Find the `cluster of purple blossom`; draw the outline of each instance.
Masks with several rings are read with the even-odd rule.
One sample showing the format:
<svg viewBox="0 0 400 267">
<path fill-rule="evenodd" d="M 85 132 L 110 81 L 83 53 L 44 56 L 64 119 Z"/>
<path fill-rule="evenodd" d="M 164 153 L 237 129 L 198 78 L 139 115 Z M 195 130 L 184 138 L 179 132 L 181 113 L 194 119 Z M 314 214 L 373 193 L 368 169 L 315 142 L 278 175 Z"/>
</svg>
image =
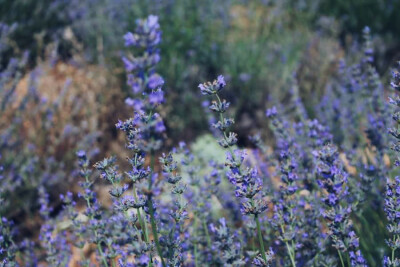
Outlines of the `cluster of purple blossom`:
<svg viewBox="0 0 400 267">
<path fill-rule="evenodd" d="M 271 150 L 257 134 L 250 138 L 257 148 L 249 151 L 238 147 L 238 135 L 230 129 L 234 126 L 235 120 L 227 116 L 230 103 L 221 97 L 227 84 L 222 74 L 212 82 L 199 84 L 200 93 L 213 99 L 208 105 L 213 115 L 213 133 L 220 147 L 226 152 L 225 163 L 201 162 L 184 142 L 170 151 L 165 151 L 166 127 L 159 112 L 164 101 L 163 79 L 155 70 L 160 58 L 161 29 L 156 15 L 138 21 L 135 31 L 124 36 L 126 47 L 135 49 L 135 56 L 129 54 L 123 58 L 133 98 L 128 98 L 125 103 L 133 109 L 133 118 L 117 122 L 116 127 L 126 135 L 127 162 L 119 167 L 116 157 L 110 157 L 96 163 L 93 172 L 87 152 L 80 150 L 77 155 L 81 179 L 77 196 L 70 192 L 60 196 L 64 208 L 55 219 L 45 187 L 39 187 L 40 216 L 44 220 L 37 245 L 32 241 L 17 242 L 12 222 L 3 216 L 0 222 L 0 266 L 36 266 L 44 261 L 50 266 L 65 266 L 73 262 L 83 266 L 93 266 L 94 261 L 101 266 L 345 266 L 369 266 L 365 254 L 369 251 L 361 246 L 363 230 L 358 227 L 364 215 L 360 211 L 371 195 L 380 196 L 381 178 L 387 178 L 385 197 L 374 198 L 377 204 L 383 203 L 388 222 L 390 256 L 384 256 L 378 261 L 386 266 L 399 266 L 398 251 L 400 247 L 400 177 L 390 178 L 397 170 L 385 164 L 389 134 L 385 133 L 390 111 L 396 124 L 389 132 L 396 140 L 391 149 L 399 156 L 400 141 L 400 99 L 397 95 L 389 101 L 396 109 L 391 111 L 382 99 L 383 89 L 373 65 L 372 51 L 369 42 L 369 29 L 365 30 L 365 43 L 364 56 L 359 65 L 347 68 L 343 63 L 340 68 L 341 78 L 332 85 L 340 89 L 338 98 L 328 94 L 324 99 L 327 105 L 321 107 L 321 115 L 328 122 L 351 126 L 341 129 L 342 141 L 335 144 L 338 134 L 329 132 L 334 125 L 323 126 L 318 120 L 309 118 L 299 100 L 295 99 L 297 120 L 293 122 L 283 108 L 270 107 L 265 113 L 277 144 Z M 112 209 L 107 209 L 99 199 L 95 189 L 97 176 L 108 183 Z M 400 90 L 400 73 L 395 71 L 391 85 L 395 90 Z M 355 136 L 361 127 L 358 122 L 365 124 L 365 138 Z M 339 99 L 348 106 L 340 108 L 334 99 Z M 72 257 L 73 250 L 79 252 L 78 260 Z M 353 116 L 365 116 L 365 120 L 357 120 Z M 213 210 L 218 205 L 222 206 L 216 214 Z M 357 168 L 359 173 L 352 172 L 350 168 Z M 398 157 L 393 166 L 400 165 Z M 4 178 L 0 167 L 0 180 Z M 5 195 L 0 189 L 0 198 Z"/>
</svg>

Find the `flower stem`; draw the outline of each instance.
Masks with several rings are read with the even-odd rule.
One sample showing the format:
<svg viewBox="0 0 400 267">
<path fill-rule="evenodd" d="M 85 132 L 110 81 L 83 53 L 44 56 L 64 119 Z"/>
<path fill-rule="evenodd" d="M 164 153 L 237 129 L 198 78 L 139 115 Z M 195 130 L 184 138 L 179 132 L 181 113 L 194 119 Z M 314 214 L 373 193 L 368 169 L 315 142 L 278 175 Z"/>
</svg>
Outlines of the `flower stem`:
<svg viewBox="0 0 400 267">
<path fill-rule="evenodd" d="M 147 244 L 149 241 L 148 233 L 146 224 L 143 217 L 141 216 L 141 212 L 139 207 L 137 210 L 138 218 L 140 225 L 144 235 L 144 238 L 146 242 Z M 133 193 L 135 201 L 138 201 L 138 199 L 136 191 L 135 185 L 133 185 Z"/>
<path fill-rule="evenodd" d="M 231 155 L 234 162 L 235 160 L 235 154 L 234 154 L 232 149 L 229 145 L 228 148 L 229 152 Z M 226 130 L 222 130 L 224 139 L 228 144 L 228 139 Z M 223 104 L 222 103 L 222 102 L 218 94 L 215 94 L 216 97 L 219 105 Z M 220 113 L 220 120 L 222 124 L 224 122 L 224 118 L 223 113 Z"/>
<path fill-rule="evenodd" d="M 157 253 L 159 254 L 161 261 L 163 267 L 167 267 L 166 266 L 165 262 L 162 256 L 161 249 L 159 242 L 157 227 L 154 214 L 153 202 L 152 201 L 151 195 L 149 195 L 148 198 L 148 202 L 150 217 L 152 231 L 154 239 L 156 245 Z M 155 157 L 153 150 L 151 153 L 150 163 L 150 167 L 153 173 L 154 169 Z M 149 179 L 149 191 L 151 190 L 152 184 L 152 174 Z"/>
<path fill-rule="evenodd" d="M 338 249 L 338 253 L 341 263 L 342 267 L 345 267 L 342 255 L 340 251 Z"/>
<path fill-rule="evenodd" d="M 396 248 L 393 248 L 392 251 L 391 259 L 392 265 L 395 260 L 395 254 Z M 395 244 L 397 242 L 398 236 L 395 236 Z"/>
<path fill-rule="evenodd" d="M 396 249 L 393 248 L 392 251 L 392 255 L 391 260 L 393 263 L 394 259 L 395 251 Z"/>
<path fill-rule="evenodd" d="M 207 241 L 207 245 L 208 243 L 209 248 L 211 248 L 211 239 L 209 233 L 208 228 L 205 221 L 203 219 L 203 227 L 206 235 Z"/>
<path fill-rule="evenodd" d="M 285 240 L 284 242 L 287 248 L 287 249 L 289 256 L 291 262 L 293 267 L 296 267 L 296 264 L 294 256 L 295 253 L 294 252 L 287 241 Z M 283 225 L 281 225 L 281 228 L 282 234 L 285 234 L 285 230 Z"/>
<path fill-rule="evenodd" d="M 262 257 L 263 258 L 265 262 L 267 262 L 267 258 L 266 256 L 265 249 L 263 241 L 263 239 L 261 231 L 260 222 L 257 214 L 254 215 L 254 216 L 256 223 L 258 235 L 258 237 L 260 245 Z"/>
<path fill-rule="evenodd" d="M 286 244 L 290 259 L 293 267 L 296 267 L 296 264 L 293 253 L 291 252 L 293 252 L 288 243 L 289 242 L 285 242 Z"/>
<path fill-rule="evenodd" d="M 110 260 L 112 267 L 116 267 L 115 262 L 115 257 L 111 258 Z M 108 245 L 109 250 L 111 251 L 112 249 L 111 245 Z"/>
<path fill-rule="evenodd" d="M 101 244 L 99 243 L 101 242 L 97 243 L 97 247 L 100 254 L 102 260 L 104 264 L 104 266 L 108 266 L 107 267 L 109 266 L 106 260 L 102 251 Z"/>
<path fill-rule="evenodd" d="M 149 206 L 150 216 L 152 231 L 154 238 L 155 243 L 156 245 L 157 253 L 159 254 L 162 264 L 163 267 L 166 267 L 166 265 L 162 256 L 161 249 L 159 242 L 158 234 L 154 214 L 153 204 L 150 196 L 149 199 Z"/>
</svg>

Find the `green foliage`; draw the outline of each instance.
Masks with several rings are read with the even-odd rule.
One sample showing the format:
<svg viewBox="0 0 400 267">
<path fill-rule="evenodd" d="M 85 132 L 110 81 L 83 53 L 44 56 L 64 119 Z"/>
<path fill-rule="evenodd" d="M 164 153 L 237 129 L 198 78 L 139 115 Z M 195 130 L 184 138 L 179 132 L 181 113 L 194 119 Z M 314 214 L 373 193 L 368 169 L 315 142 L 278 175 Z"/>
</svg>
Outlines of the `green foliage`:
<svg viewBox="0 0 400 267">
<path fill-rule="evenodd" d="M 16 29 L 12 34 L 13 43 L 12 48 L 12 52 L 8 55 L 18 54 L 22 51 L 29 50 L 30 52 L 31 60 L 34 61 L 38 55 L 42 57 L 46 44 L 56 40 L 62 32 L 62 29 L 68 25 L 69 21 L 65 13 L 60 11 L 67 9 L 67 1 L 42 0 L 38 1 L 22 0 L 0 0 L 0 22 L 8 24 L 16 24 Z"/>
<path fill-rule="evenodd" d="M 395 36 L 399 41 L 400 23 L 400 16 L 398 16 L 398 11 L 400 8 L 400 1 L 388 1 L 366 0 L 329 0 L 327 1 L 321 1 L 320 6 L 320 12 L 318 15 L 324 14 L 325 15 L 333 16 L 341 21 L 344 33 L 350 33 L 355 34 L 360 33 L 365 26 L 369 26 L 373 32 L 377 32 L 381 34 L 389 34 Z"/>
</svg>

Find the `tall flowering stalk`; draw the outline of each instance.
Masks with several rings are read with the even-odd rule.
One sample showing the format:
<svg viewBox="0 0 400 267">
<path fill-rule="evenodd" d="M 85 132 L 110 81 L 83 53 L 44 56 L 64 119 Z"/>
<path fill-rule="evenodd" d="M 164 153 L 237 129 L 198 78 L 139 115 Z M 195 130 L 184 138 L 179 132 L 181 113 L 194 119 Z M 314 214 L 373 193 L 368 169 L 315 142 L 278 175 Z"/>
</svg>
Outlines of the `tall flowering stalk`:
<svg viewBox="0 0 400 267">
<path fill-rule="evenodd" d="M 81 177 L 85 179 L 79 183 L 82 189 L 78 194 L 85 204 L 85 208 L 81 217 L 76 210 L 75 203 L 71 192 L 60 196 L 65 205 L 65 210 L 71 222 L 71 242 L 77 247 L 81 249 L 81 266 L 91 266 L 90 259 L 85 259 L 83 248 L 87 244 L 92 244 L 96 246 L 98 259 L 102 266 L 116 266 L 116 257 L 120 263 L 125 263 L 127 256 L 135 256 L 135 263 L 140 258 L 142 263 L 144 257 L 150 259 L 147 253 L 153 248 L 149 244 L 142 242 L 138 231 L 135 226 L 137 219 L 136 215 L 131 211 L 138 206 L 144 205 L 145 201 L 138 203 L 128 196 L 122 194 L 129 188 L 126 184 L 121 184 L 122 176 L 117 170 L 114 164 L 114 158 L 108 158 L 94 165 L 100 172 L 101 177 L 112 183 L 112 187 L 109 192 L 113 199 L 114 205 L 114 209 L 108 210 L 103 210 L 93 189 L 93 181 L 91 178 L 92 171 L 88 168 L 90 163 L 84 151 L 78 151 L 77 154 Z"/>
<path fill-rule="evenodd" d="M 279 230 L 279 239 L 285 243 L 291 264 L 294 267 L 296 266 L 296 262 L 295 258 L 296 252 L 296 224 L 297 202 L 298 182 L 299 178 L 296 172 L 298 164 L 293 152 L 294 146 L 294 140 L 290 137 L 286 123 L 278 116 L 276 108 L 274 107 L 267 110 L 266 115 L 271 121 L 271 127 L 277 138 L 279 158 L 279 168 L 282 185 L 274 200 L 274 215 L 272 219 L 272 224 Z"/>
<path fill-rule="evenodd" d="M 332 137 L 327 128 L 314 119 L 302 121 L 294 124 L 296 145 L 294 150 L 294 154 L 298 163 L 296 170 L 299 178 L 298 215 L 297 229 L 298 243 L 297 251 L 299 251 L 296 258 L 299 266 L 307 266 L 312 263 L 315 266 L 331 266 L 332 259 L 324 253 L 326 250 L 326 233 L 323 231 L 324 227 L 320 219 L 320 209 L 321 205 L 319 198 L 321 191 L 316 180 L 316 170 L 317 160 L 312 153 L 322 146 L 331 142 Z"/>
<path fill-rule="evenodd" d="M 172 187 L 170 191 L 174 206 L 168 212 L 174 222 L 172 230 L 169 235 L 168 240 L 168 247 L 170 251 L 168 257 L 168 266 L 182 266 L 183 262 L 182 247 L 182 243 L 185 241 L 181 238 L 184 234 L 184 222 L 188 217 L 186 209 L 187 204 L 184 199 L 183 195 L 186 190 L 186 185 L 181 181 L 182 177 L 177 170 L 178 168 L 178 164 L 174 159 L 172 153 L 167 154 L 163 154 L 159 161 L 162 165 L 164 176 L 168 184 Z"/>
<path fill-rule="evenodd" d="M 41 244 L 46 251 L 46 261 L 52 266 L 59 266 L 68 265 L 71 255 L 70 247 L 65 237 L 65 232 L 61 233 L 58 233 L 54 222 L 50 217 L 50 213 L 53 209 L 49 205 L 49 196 L 42 186 L 39 190 L 40 200 L 39 198 L 40 206 L 40 214 L 45 222 L 42 226 L 40 230 L 39 240 L 41 241 Z"/>
<path fill-rule="evenodd" d="M 386 242 L 392 251 L 391 257 L 384 256 L 384 266 L 400 266 L 400 259 L 396 257 L 395 253 L 400 247 L 400 177 L 396 176 L 394 180 L 387 180 L 386 191 L 385 206 L 384 206 L 386 215 L 388 219 L 388 224 L 387 228 L 391 236 Z M 389 129 L 389 133 L 396 139 L 391 148 L 395 152 L 396 156 L 394 164 L 396 167 L 400 166 L 400 97 L 397 95 L 389 99 L 390 104 L 394 105 L 394 112 L 392 116 L 394 123 L 394 128 Z M 397 91 L 400 91 L 400 62 L 398 62 L 399 69 L 392 72 L 392 76 L 391 87 Z"/>
<path fill-rule="evenodd" d="M 208 108 L 219 115 L 219 120 L 215 123 L 212 126 L 220 132 L 221 137 L 218 141 L 219 145 L 227 150 L 226 165 L 230 169 L 227 173 L 228 180 L 235 186 L 235 193 L 236 197 L 242 200 L 242 205 L 241 210 L 244 215 L 252 215 L 256 223 L 257 232 L 261 255 L 256 257 L 253 261 L 254 264 L 262 266 L 269 266 L 271 259 L 271 255 L 265 251 L 265 250 L 259 215 L 267 209 L 267 204 L 263 199 L 258 197 L 258 193 L 262 190 L 262 180 L 258 177 L 256 169 L 246 168 L 243 164 L 245 157 L 245 151 L 233 148 L 237 142 L 237 134 L 228 130 L 234 123 L 234 119 L 223 116 L 229 107 L 229 102 L 220 99 L 219 93 L 226 85 L 224 78 L 221 74 L 217 79 L 212 82 L 203 83 L 198 86 L 203 95 L 213 96 L 214 99 Z"/>
<path fill-rule="evenodd" d="M 164 133 L 165 127 L 160 115 L 156 112 L 156 108 L 164 101 L 164 93 L 161 88 L 164 82 L 161 76 L 155 72 L 155 67 L 160 60 L 159 51 L 157 47 L 161 41 L 161 31 L 157 16 L 151 15 L 148 18 L 137 21 L 137 26 L 134 33 L 128 32 L 124 37 L 126 47 L 134 47 L 138 53 L 134 56 L 130 55 L 122 58 L 127 72 L 127 80 L 130 87 L 135 98 L 127 98 L 126 103 L 134 108 L 135 116 L 131 119 L 117 124 L 117 128 L 125 132 L 127 139 L 127 148 L 133 152 L 133 156 L 128 159 L 132 169 L 126 173 L 128 177 L 133 183 L 133 195 L 135 202 L 139 201 L 138 197 L 137 188 L 141 187 L 143 192 L 146 196 L 146 204 L 142 207 L 144 212 L 149 215 L 150 223 L 153 236 L 157 251 L 161 259 L 162 265 L 166 266 L 161 249 L 155 215 L 156 208 L 153 199 L 154 193 L 153 188 L 157 177 L 154 173 L 155 153 L 161 146 Z M 145 239 L 149 243 L 149 235 L 147 232 L 147 227 L 146 218 L 138 207 L 138 216 Z M 145 166 L 146 153 L 150 155 L 150 166 Z M 147 179 L 147 185 L 146 187 L 140 182 Z"/>
<path fill-rule="evenodd" d="M 95 164 L 96 169 L 100 171 L 100 176 L 112 184 L 112 188 L 109 192 L 113 199 L 114 204 L 114 208 L 117 212 L 121 212 L 125 217 L 128 220 L 134 225 L 137 220 L 135 216 L 131 216 L 128 214 L 128 210 L 135 207 L 139 204 L 128 197 L 123 195 L 125 191 L 127 191 L 128 187 L 126 184 L 122 184 L 122 176 L 118 172 L 114 163 L 116 158 L 107 158 L 102 161 Z M 112 265 L 115 266 L 114 258 L 116 257 L 112 243 L 108 243 L 106 237 L 104 237 L 104 244 L 108 247 L 109 251 L 109 256 L 112 260 Z"/>
<path fill-rule="evenodd" d="M 279 238 L 286 248 L 290 263 L 293 266 L 307 266 L 313 263 L 317 265 L 328 259 L 319 254 L 324 250 L 322 229 L 319 217 L 319 208 L 318 195 L 320 191 L 315 181 L 315 169 L 316 161 L 311 151 L 330 141 L 330 135 L 326 128 L 321 125 L 315 120 L 306 120 L 304 115 L 299 114 L 300 121 L 292 124 L 274 107 L 267 110 L 266 114 L 270 121 L 270 126 L 275 136 L 276 141 L 275 154 L 277 175 L 279 175 L 281 183 L 273 198 L 274 206 L 274 214 L 271 220 L 271 224 L 279 234 Z M 280 241 L 275 243 L 280 246 Z"/>
<path fill-rule="evenodd" d="M 385 165 L 384 157 L 387 152 L 388 135 L 386 133 L 390 121 L 389 117 L 390 117 L 388 106 L 385 102 L 384 95 L 384 88 L 380 79 L 378 72 L 373 64 L 374 62 L 372 40 L 369 27 L 365 27 L 363 31 L 364 41 L 364 54 L 361 65 L 362 73 L 362 82 L 364 99 L 365 111 L 367 113 L 366 120 L 366 128 L 365 132 L 369 141 L 369 148 L 373 153 L 374 155 L 372 159 L 367 157 L 368 163 L 361 168 L 362 172 L 361 179 L 363 190 L 366 194 L 373 194 L 376 199 L 382 200 L 381 193 L 379 189 L 384 183 L 384 179 L 387 175 L 388 169 L 386 163 Z"/>
<path fill-rule="evenodd" d="M 77 152 L 78 162 L 80 169 L 79 174 L 84 180 L 79 183 L 82 189 L 78 196 L 84 200 L 86 207 L 84 214 L 87 218 L 85 222 L 79 219 L 75 207 L 76 203 L 73 200 L 73 196 L 71 192 L 67 192 L 67 194 L 59 196 L 65 205 L 68 216 L 71 220 L 75 236 L 74 245 L 81 249 L 82 249 L 87 241 L 90 243 L 95 244 L 100 260 L 104 266 L 109 266 L 104 250 L 105 245 L 105 227 L 103 220 L 104 215 L 100 207 L 96 194 L 93 190 L 93 182 L 90 178 L 91 172 L 89 168 L 89 160 L 85 152 L 81 150 Z M 82 259 L 82 264 L 85 266 L 89 266 L 89 262 Z"/>
<path fill-rule="evenodd" d="M 328 144 L 323 146 L 320 150 L 315 152 L 317 160 L 317 175 L 319 185 L 324 189 L 325 193 L 322 199 L 324 206 L 322 211 L 322 215 L 327 221 L 329 231 L 328 233 L 339 255 L 340 261 L 342 266 L 346 266 L 344 256 L 348 255 L 349 264 L 352 266 L 367 266 L 359 248 L 359 241 L 353 229 L 352 221 L 350 219 L 350 215 L 353 207 L 347 203 L 348 193 L 348 189 L 347 185 L 348 175 L 343 169 L 341 162 L 338 156 L 337 148 L 334 145 Z"/>
<path fill-rule="evenodd" d="M 384 208 L 389 222 L 387 228 L 391 235 L 391 237 L 386 241 L 391 251 L 390 257 L 386 256 L 384 258 L 384 267 L 400 266 L 400 262 L 399 258 L 397 258 L 395 253 L 400 247 L 400 215 L 399 217 L 400 209 L 400 177 L 395 177 L 394 181 L 388 180 L 387 182 L 386 191 L 385 206 Z"/>
</svg>

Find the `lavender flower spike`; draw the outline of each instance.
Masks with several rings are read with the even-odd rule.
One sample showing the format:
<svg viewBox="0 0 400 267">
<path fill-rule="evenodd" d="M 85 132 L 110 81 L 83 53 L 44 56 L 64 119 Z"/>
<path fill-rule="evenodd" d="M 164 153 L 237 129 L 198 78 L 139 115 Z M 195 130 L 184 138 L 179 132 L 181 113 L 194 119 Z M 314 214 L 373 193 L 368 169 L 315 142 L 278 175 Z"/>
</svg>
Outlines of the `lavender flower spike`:
<svg viewBox="0 0 400 267">
<path fill-rule="evenodd" d="M 214 96 L 216 98 L 208 108 L 219 115 L 219 121 L 211 125 L 219 132 L 221 137 L 218 141 L 219 145 L 227 150 L 226 163 L 224 164 L 230 168 L 226 174 L 229 180 L 235 187 L 235 195 L 242 203 L 241 211 L 245 215 L 253 215 L 257 226 L 257 232 L 260 248 L 261 256 L 256 256 L 252 264 L 258 264 L 262 263 L 262 266 L 268 266 L 271 261 L 270 255 L 265 252 L 263 237 L 261 230 L 259 215 L 267 209 L 267 204 L 259 193 L 262 188 L 262 181 L 259 177 L 255 169 L 243 166 L 243 162 L 245 157 L 245 152 L 241 150 L 232 150 L 237 142 L 237 133 L 227 131 L 234 123 L 233 118 L 225 118 L 223 115 L 230 105 L 224 99 L 222 102 L 218 94 L 226 85 L 225 78 L 221 75 L 212 82 L 207 82 L 199 85 L 200 92 L 204 95 Z"/>
</svg>

